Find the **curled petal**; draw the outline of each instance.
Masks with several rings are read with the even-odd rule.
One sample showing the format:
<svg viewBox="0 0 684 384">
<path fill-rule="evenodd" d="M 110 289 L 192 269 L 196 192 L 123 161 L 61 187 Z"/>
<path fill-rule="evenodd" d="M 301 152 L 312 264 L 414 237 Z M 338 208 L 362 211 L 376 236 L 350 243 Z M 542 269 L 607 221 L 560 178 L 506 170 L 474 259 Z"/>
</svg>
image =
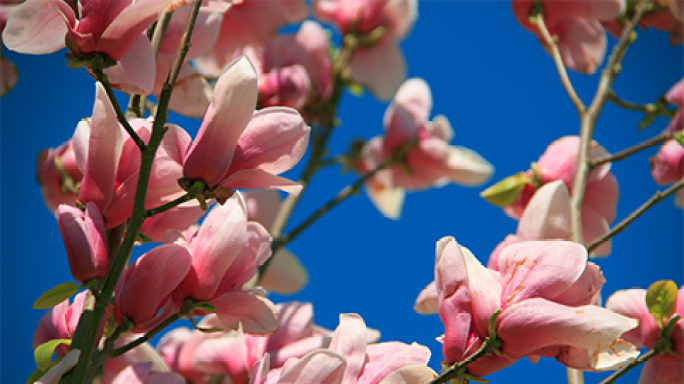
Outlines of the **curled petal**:
<svg viewBox="0 0 684 384">
<path fill-rule="evenodd" d="M 273 255 L 270 263 L 262 277 L 260 283 L 264 289 L 272 290 L 281 294 L 292 294 L 301 290 L 308 281 L 308 273 L 297 257 L 286 249 L 281 248 Z"/>
<path fill-rule="evenodd" d="M 274 332 L 278 327 L 277 309 L 271 301 L 257 294 L 251 294 L 247 292 L 236 291 L 226 293 L 211 301 L 211 304 L 216 307 L 216 314 L 221 323 L 227 327 L 233 329 L 237 329 L 240 324 L 245 333 L 258 334 L 266 334 Z"/>
<path fill-rule="evenodd" d="M 29 54 L 46 54 L 58 51 L 65 46 L 64 37 L 68 29 L 68 23 L 75 23 L 75 14 L 64 0 L 31 0 L 25 2 L 13 10 L 8 19 L 2 34 L 2 42 L 11 50 Z"/>
<path fill-rule="evenodd" d="M 406 66 L 404 57 L 399 47 L 397 42 L 393 40 L 386 34 L 372 48 L 360 48 L 355 50 L 350 62 L 350 67 L 352 71 L 352 78 L 356 81 L 367 86 L 370 91 L 377 97 L 382 100 L 388 100 L 392 98 L 406 76 Z"/>
<path fill-rule="evenodd" d="M 256 188 L 277 189 L 296 195 L 300 193 L 302 189 L 302 185 L 298 183 L 259 169 L 243 169 L 232 174 L 221 182 L 221 186 L 228 189 L 249 188 Z"/>
<path fill-rule="evenodd" d="M 278 381 L 278 384 L 341 384 L 345 373 L 346 363 L 345 358 L 335 352 L 328 350 L 317 350 L 306 355 L 294 364 L 285 367 Z"/>
<path fill-rule="evenodd" d="M 345 371 L 343 384 L 356 383 L 356 382 L 364 367 L 366 352 L 366 325 L 362 318 L 356 314 L 342 314 L 340 317 L 340 324 L 336 329 L 330 344 L 330 350 L 338 353 L 346 359 L 347 365 Z"/>
<path fill-rule="evenodd" d="M 448 150 L 447 165 L 448 170 L 447 175 L 451 181 L 462 185 L 475 186 L 485 183 L 490 177 L 494 170 L 493 166 L 489 162 L 476 152 L 467 148 L 458 146 L 450 146 Z"/>
<path fill-rule="evenodd" d="M 424 288 L 420 293 L 414 305 L 414 309 L 417 313 L 424 314 L 430 314 L 437 313 L 439 307 L 438 294 L 436 286 L 434 280 Z"/>
<path fill-rule="evenodd" d="M 524 211 L 519 222 L 516 234 L 519 240 L 569 239 L 570 230 L 570 197 L 565 183 L 561 180 L 557 180 L 546 184 L 536 191 Z"/>
</svg>

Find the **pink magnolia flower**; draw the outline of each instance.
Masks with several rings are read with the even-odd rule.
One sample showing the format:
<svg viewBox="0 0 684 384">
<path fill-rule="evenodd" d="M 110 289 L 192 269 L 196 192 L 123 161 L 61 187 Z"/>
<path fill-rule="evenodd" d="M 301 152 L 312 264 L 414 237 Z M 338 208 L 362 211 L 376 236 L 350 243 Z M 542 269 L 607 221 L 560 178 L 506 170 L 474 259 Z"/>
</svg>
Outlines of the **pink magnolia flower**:
<svg viewBox="0 0 684 384">
<path fill-rule="evenodd" d="M 87 203 L 85 213 L 77 208 L 66 205 L 60 205 L 57 210 L 58 226 L 64 242 L 71 272 L 76 281 L 84 283 L 92 279 L 101 279 L 105 277 L 108 271 L 109 259 L 104 221 L 95 204 Z"/>
<path fill-rule="evenodd" d="M 362 383 L 367 384 L 392 383 L 401 384 L 422 384 L 435 377 L 434 371 L 426 366 L 431 352 L 425 347 L 414 343 L 410 345 L 398 342 L 388 342 L 368 345 L 366 327 L 362 318 L 355 314 L 342 314 L 340 318 L 340 324 L 334 333 L 328 349 L 315 350 L 298 359 L 294 358 L 288 360 L 282 368 L 269 371 L 269 363 L 266 358 L 256 364 L 253 370 L 250 384 L 270 384 L 283 383 L 314 384 Z"/>
<path fill-rule="evenodd" d="M 280 294 L 292 294 L 301 290 L 308 281 L 308 272 L 297 257 L 285 248 L 280 248 L 273 255 L 264 273 L 260 278 L 259 283 L 264 289 L 276 292 Z M 258 222 L 266 228 L 270 230 L 272 228 L 282 202 L 278 192 L 274 190 L 257 190 L 244 191 L 243 195 L 247 211 L 248 220 Z"/>
<path fill-rule="evenodd" d="M 526 210 L 531 200 L 541 186 L 556 180 L 561 180 L 565 185 L 568 195 L 572 193 L 580 141 L 578 136 L 567 136 L 554 141 L 534 165 L 532 169 L 527 171 L 526 176 L 528 181 L 524 188 L 513 203 L 504 207 L 504 211 L 511 217 L 520 219 Z M 610 162 L 595 168 L 590 174 L 586 188 L 582 211 L 582 217 L 584 241 L 587 245 L 608 231 L 609 225 L 615 218 L 619 191 L 616 178 L 610 171 Z M 555 212 L 553 217 L 563 217 L 565 221 L 570 213 L 565 212 L 565 201 L 570 197 L 561 196 L 559 190 L 555 190 L 541 200 L 536 212 L 528 214 L 535 217 L 548 216 L 549 210 Z M 608 155 L 607 151 L 601 146 L 593 142 L 590 149 L 590 159 L 596 159 Z M 597 255 L 606 255 L 610 253 L 610 246 L 607 242 L 602 250 L 597 250 Z M 537 231 L 540 227 L 531 221 L 533 227 L 532 231 Z M 557 222 L 553 225 L 557 226 L 561 224 Z"/>
<path fill-rule="evenodd" d="M 158 352 L 148 343 L 143 343 L 121 355 L 117 357 L 107 359 L 104 365 L 103 373 L 101 379 L 101 384 L 111 384 L 118 375 L 132 365 L 140 363 L 149 363 L 152 372 L 169 372 L 170 370 Z M 114 342 L 114 349 L 119 348 L 133 341 L 141 336 L 140 334 L 131 333 L 120 337 Z"/>
<path fill-rule="evenodd" d="M 394 94 L 406 76 L 406 67 L 404 57 L 399 47 L 399 43 L 408 33 L 412 27 L 418 15 L 417 8 L 418 2 L 414 0 L 316 0 L 313 5 L 316 17 L 323 21 L 329 21 L 335 24 L 343 35 L 356 34 L 362 43 L 353 51 L 349 64 L 352 79 L 368 88 L 374 95 L 383 100 L 389 100 Z M 369 42 L 363 42 L 371 33 L 381 31 L 381 35 Z"/>
<path fill-rule="evenodd" d="M 563 61 L 566 66 L 583 73 L 594 73 L 601 63 L 605 54 L 607 42 L 604 30 L 601 21 L 609 21 L 617 19 L 626 9 L 626 0 L 590 0 L 586 1 L 564 0 L 546 0 L 542 1 L 544 21 L 551 35 L 558 37 L 557 44 Z M 513 12 L 519 22 L 528 30 L 534 33 L 544 45 L 544 41 L 538 27 L 530 23 L 529 16 L 535 4 L 534 0 L 512 0 Z"/>
<path fill-rule="evenodd" d="M 95 52 L 106 54 L 119 64 L 105 71 L 113 84 L 120 84 L 124 89 L 144 93 L 150 93 L 154 76 L 154 53 L 148 38 L 143 33 L 147 27 L 153 23 L 161 12 L 170 4 L 171 0 L 120 0 L 113 2 L 102 0 L 82 0 L 73 3 L 62 0 L 27 0 L 10 15 L 3 36 L 4 43 L 9 49 L 28 54 L 45 54 L 57 51 L 66 45 L 77 59 Z"/>
<path fill-rule="evenodd" d="M 498 271 L 485 268 L 467 249 L 461 246 L 451 237 L 444 237 L 437 244 L 434 289 L 428 287 L 421 298 L 431 297 L 430 291 L 436 291 L 438 312 L 445 325 L 445 334 L 442 339 L 445 362 L 450 364 L 464 360 L 481 346 L 488 333 L 490 318 L 495 311 L 502 309 L 496 323 L 496 335 L 502 341 L 501 356 L 492 355 L 483 357 L 468 366 L 468 371 L 477 376 L 483 376 L 512 364 L 516 360 L 526 356 L 536 362 L 542 356 L 553 357 L 568 367 L 585 370 L 600 370 L 615 369 L 639 355 L 633 346 L 618 338 L 625 332 L 638 326 L 636 321 L 591 304 L 597 296 L 604 281 L 597 266 L 587 262 L 587 255 L 584 248 L 576 244 L 562 241 L 522 242 L 511 245 L 502 250 L 498 260 Z M 435 305 L 421 305 L 417 302 L 417 307 L 432 309 Z"/>
<path fill-rule="evenodd" d="M 301 24 L 299 31 L 293 35 L 279 35 L 268 41 L 262 50 L 257 53 L 255 63 L 259 77 L 259 105 L 263 107 L 280 105 L 292 107 L 301 111 L 309 104 L 329 97 L 332 90 L 332 62 L 329 55 L 329 37 L 322 27 L 315 21 L 306 21 Z"/>
<path fill-rule="evenodd" d="M 175 290 L 172 297 L 174 302 L 180 306 L 188 299 L 198 302 L 208 302 L 216 308 L 216 314 L 225 327 L 235 329 L 241 324 L 244 332 L 261 334 L 273 332 L 278 326 L 274 304 L 263 296 L 262 290 L 244 288 L 245 284 L 256 274 L 259 265 L 263 264 L 270 256 L 270 236 L 263 226 L 255 222 L 247 222 L 245 209 L 239 195 L 234 195 L 223 205 L 217 205 L 210 211 L 198 231 L 191 231 L 187 238 L 181 234 L 175 243 L 183 245 L 184 251 L 191 255 L 191 263 L 190 270 Z"/>
<path fill-rule="evenodd" d="M 271 37 L 275 36 L 279 28 L 289 23 L 297 23 L 306 18 L 308 12 L 304 0 L 282 0 L 278 1 L 264 0 L 243 0 L 238 2 L 234 2 L 224 13 L 218 38 L 210 51 L 196 58 L 194 62 L 200 72 L 207 76 L 214 77 L 219 77 L 227 66 L 235 57 L 236 51 L 245 46 L 249 45 L 259 47 L 264 45 Z"/>
<path fill-rule="evenodd" d="M 647 292 L 643 288 L 618 291 L 609 297 L 606 303 L 606 308 L 639 321 L 638 327 L 623 335 L 626 340 L 638 346 L 653 349 L 658 342 L 661 329 L 647 308 L 645 298 Z M 659 354 L 648 361 L 643 368 L 640 379 L 638 384 L 673 384 L 680 383 L 684 373 L 684 320 L 680 319 L 674 327 L 671 337 L 674 355 Z M 680 288 L 678 292 L 675 314 L 684 315 L 684 288 Z"/>
<path fill-rule="evenodd" d="M 216 84 L 212 102 L 207 109 L 197 136 L 185 156 L 183 163 L 183 177 L 190 181 L 202 181 L 220 202 L 238 188 L 276 188 L 292 193 L 297 193 L 302 189 L 299 184 L 277 176 L 295 165 L 303 155 L 307 147 L 310 128 L 304 122 L 296 110 L 284 107 L 272 107 L 253 112 L 257 99 L 257 79 L 255 70 L 249 60 L 244 56 L 231 63 Z"/>
<path fill-rule="evenodd" d="M 675 140 L 669 140 L 662 145 L 655 157 L 651 159 L 651 172 L 655 182 L 659 185 L 669 184 L 680 181 L 684 176 L 684 147 Z M 684 190 L 680 189 L 675 194 L 675 203 L 679 208 L 684 208 Z"/>
<path fill-rule="evenodd" d="M 365 187 L 371 200 L 385 217 L 396 218 L 400 215 L 405 190 L 416 190 L 443 185 L 450 182 L 466 185 L 478 185 L 486 181 L 493 171 L 492 165 L 474 151 L 460 146 L 452 146 L 448 143 L 454 133 L 446 117 L 438 116 L 432 121 L 428 120 L 432 104 L 432 96 L 429 88 L 423 79 L 414 78 L 406 81 L 399 89 L 393 101 L 385 112 L 383 124 L 385 133 L 369 140 L 362 149 L 362 160 L 358 165 L 358 169 L 362 174 L 376 168 L 387 158 L 412 139 L 418 139 L 418 143 L 407 151 L 401 165 L 394 165 L 378 172 Z"/>
<path fill-rule="evenodd" d="M 50 148 L 42 151 L 38 154 L 36 177 L 41 187 L 41 192 L 44 202 L 50 211 L 54 213 L 60 204 L 64 204 L 75 206 L 78 189 L 78 185 L 82 179 L 83 175 L 76 161 L 71 139 L 58 147 L 54 149 Z"/>
<path fill-rule="evenodd" d="M 70 304 L 68 299 L 57 305 L 52 308 L 42 316 L 36 329 L 34 332 L 32 344 L 34 348 L 48 341 L 58 339 L 71 339 L 73 336 L 83 309 L 86 292 L 84 291 L 75 296 L 72 304 Z M 59 356 L 64 356 L 67 352 L 69 348 L 63 344 L 55 349 L 55 353 Z"/>
<path fill-rule="evenodd" d="M 97 206 L 105 219 L 106 227 L 110 229 L 122 223 L 130 217 L 136 189 L 141 158 L 139 149 L 119 124 L 114 111 L 101 85 L 96 83 L 96 99 L 91 119 L 80 122 L 72 139 L 75 161 L 83 175 L 78 192 L 78 200 L 84 204 L 91 202 Z M 168 123 L 168 129 L 156 154 L 146 197 L 145 208 L 151 209 L 176 199 L 185 193 L 177 183 L 182 174 L 182 161 L 191 144 L 191 138 L 182 128 Z M 145 231 L 164 235 L 166 229 L 185 229 L 200 218 L 204 212 L 192 201 L 163 214 L 175 215 L 176 221 L 156 219 L 155 224 L 168 226 L 161 228 L 151 228 L 152 223 L 148 224 Z M 132 119 L 129 123 L 143 141 L 149 141 L 152 129 L 152 121 L 145 119 Z"/>
</svg>

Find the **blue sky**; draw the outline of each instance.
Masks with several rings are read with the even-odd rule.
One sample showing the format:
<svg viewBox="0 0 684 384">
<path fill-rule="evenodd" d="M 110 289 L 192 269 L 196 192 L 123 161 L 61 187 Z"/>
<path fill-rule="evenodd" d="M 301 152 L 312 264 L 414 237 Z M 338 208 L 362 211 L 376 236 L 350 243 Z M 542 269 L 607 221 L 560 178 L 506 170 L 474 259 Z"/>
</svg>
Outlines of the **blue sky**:
<svg viewBox="0 0 684 384">
<path fill-rule="evenodd" d="M 516 222 L 477 196 L 482 189 L 451 186 L 407 195 L 401 220 L 393 221 L 380 216 L 363 193 L 340 205 L 289 246 L 311 272 L 308 287 L 293 297 L 272 296 L 274 301 L 295 300 L 313 302 L 318 324 L 335 329 L 339 313 L 358 312 L 369 326 L 382 331 L 382 341 L 396 340 L 426 344 L 433 352 L 431 367 L 438 369 L 442 350 L 435 340 L 444 330 L 437 316 L 417 316 L 412 308 L 416 295 L 433 277 L 435 242 L 444 235 L 454 236 L 484 263 L 494 246 L 516 228 Z M 496 167 L 492 182 L 527 168 L 555 138 L 578 133 L 579 118 L 561 86 L 552 61 L 534 37 L 517 24 L 506 1 L 424 1 L 419 4 L 419 19 L 402 46 L 407 59 L 409 77 L 423 77 L 431 86 L 434 100 L 433 115 L 444 114 L 450 121 L 456 134 L 451 143 L 475 149 Z M 30 308 L 33 301 L 46 289 L 70 280 L 66 258 L 55 220 L 43 204 L 34 175 L 36 155 L 44 148 L 57 146 L 70 137 L 79 120 L 90 115 L 94 93 L 93 80 L 82 70 L 67 69 L 62 53 L 45 56 L 25 56 L 3 51 L 17 65 L 21 74 L 16 88 L 0 100 L 2 188 L 1 305 L 2 382 L 22 382 L 34 368 L 30 339 L 42 312 Z M 650 285 L 654 280 L 669 279 L 684 285 L 684 229 L 682 211 L 675 208 L 671 197 L 653 208 L 614 240 L 612 256 L 596 261 L 605 273 L 604 299 L 615 290 Z M 646 31 L 630 49 L 614 88 L 623 99 L 644 103 L 653 101 L 682 77 L 682 46 L 671 47 L 664 32 Z M 381 133 L 385 104 L 366 94 L 361 97 L 345 94 L 340 109 L 341 126 L 334 132 L 331 153 L 344 152 L 352 138 L 369 138 Z M 662 118 L 644 132 L 636 129 L 642 115 L 609 105 L 599 119 L 595 139 L 613 153 L 656 135 L 668 122 Z M 613 165 L 620 187 L 618 221 L 658 190 L 650 176 L 648 158 L 655 154 L 655 148 Z M 318 174 L 290 223 L 296 224 L 356 177 L 333 167 Z M 535 366 L 523 360 L 508 369 L 490 376 L 493 382 L 546 382 L 564 379 L 564 367 L 548 358 Z M 588 103 L 596 87 L 598 77 L 570 73 L 581 99 Z M 170 121 L 194 133 L 200 122 L 171 115 Z M 597 382 L 603 375 L 587 374 L 587 383 Z M 298 167 L 288 175 L 296 179 Z M 635 374 L 622 382 L 635 382 Z"/>
</svg>

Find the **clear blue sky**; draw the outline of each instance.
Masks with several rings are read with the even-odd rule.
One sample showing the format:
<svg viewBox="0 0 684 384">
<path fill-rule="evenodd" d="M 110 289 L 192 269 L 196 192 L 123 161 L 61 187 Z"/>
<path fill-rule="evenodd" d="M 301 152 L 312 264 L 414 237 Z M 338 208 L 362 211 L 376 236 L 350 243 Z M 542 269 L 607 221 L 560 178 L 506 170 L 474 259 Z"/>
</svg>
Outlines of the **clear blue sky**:
<svg viewBox="0 0 684 384">
<path fill-rule="evenodd" d="M 534 37 L 515 22 L 508 1 L 420 1 L 417 25 L 402 45 L 407 59 L 409 77 L 422 77 L 433 87 L 434 113 L 447 115 L 456 133 L 453 143 L 475 149 L 496 166 L 494 181 L 528 168 L 554 139 L 578 132 L 578 118 L 559 82 L 553 63 Z M 516 222 L 478 197 L 481 188 L 449 187 L 407 195 L 401 221 L 385 220 L 362 194 L 341 205 L 288 247 L 300 257 L 312 275 L 308 287 L 294 297 L 273 297 L 274 301 L 293 300 L 313 301 L 317 324 L 335 329 L 339 313 L 354 312 L 361 314 L 369 326 L 381 330 L 383 340 L 417 341 L 433 350 L 432 367 L 438 369 L 442 351 L 435 339 L 444 329 L 437 316 L 417 316 L 411 307 L 418 292 L 433 279 L 434 243 L 444 235 L 454 236 L 484 263 L 494 246 L 516 228 Z M 43 205 L 34 175 L 36 155 L 44 148 L 57 146 L 70 137 L 79 119 L 90 116 L 94 91 L 93 80 L 82 70 L 67 69 L 62 53 L 45 56 L 23 56 L 3 51 L 20 69 L 18 86 L 0 100 L 2 135 L 2 188 L 1 307 L 2 383 L 22 383 L 34 368 L 30 337 L 43 311 L 31 310 L 32 303 L 44 290 L 71 279 L 55 219 Z M 646 287 L 655 280 L 668 279 L 684 285 L 683 217 L 670 198 L 652 209 L 615 239 L 611 257 L 597 261 L 605 275 L 604 299 L 618 288 Z M 682 77 L 682 46 L 671 47 L 665 34 L 651 30 L 641 35 L 628 54 L 614 88 L 622 98 L 641 103 L 653 101 Z M 359 98 L 346 94 L 341 102 L 341 127 L 334 133 L 332 153 L 344 151 L 352 138 L 380 135 L 385 104 L 367 95 Z M 595 138 L 612 153 L 656 135 L 668 122 L 662 118 L 644 132 L 636 129 L 641 116 L 609 105 L 600 119 Z M 656 153 L 653 149 L 613 166 L 620 186 L 619 221 L 657 190 L 650 176 L 648 158 Z M 535 366 L 525 360 L 489 377 L 494 382 L 553 382 L 564 379 L 564 367 L 547 358 Z M 342 175 L 333 167 L 317 176 L 291 223 L 297 223 L 353 179 L 354 175 Z M 570 74 L 580 96 L 587 102 L 595 90 L 598 77 Z M 169 120 L 193 132 L 199 123 L 174 116 Z M 602 375 L 588 374 L 587 383 L 597 382 Z M 622 382 L 635 382 L 635 374 Z"/>
</svg>

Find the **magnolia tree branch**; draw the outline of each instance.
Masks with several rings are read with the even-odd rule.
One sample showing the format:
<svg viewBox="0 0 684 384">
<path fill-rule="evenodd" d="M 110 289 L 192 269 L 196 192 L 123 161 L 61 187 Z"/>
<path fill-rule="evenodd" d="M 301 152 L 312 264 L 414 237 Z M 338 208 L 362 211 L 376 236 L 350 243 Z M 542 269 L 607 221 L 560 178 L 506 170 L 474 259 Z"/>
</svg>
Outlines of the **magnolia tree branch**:
<svg viewBox="0 0 684 384">
<path fill-rule="evenodd" d="M 663 191 L 658 191 L 648 200 L 641 205 L 637 209 L 615 226 L 607 233 L 595 241 L 587 247 L 587 251 L 590 252 L 628 227 L 631 223 L 656 204 L 678 191 L 684 186 L 684 178 Z"/>
<path fill-rule="evenodd" d="M 544 21 L 543 15 L 540 14 L 531 19 L 537 26 L 547 46 L 550 48 L 553 59 L 560 77 L 561 82 L 576 109 L 580 115 L 585 112 L 586 108 L 582 101 L 577 94 L 570 80 L 555 39 L 551 35 Z"/>
<path fill-rule="evenodd" d="M 319 127 L 321 128 L 320 132 L 312 133 L 311 151 L 310 156 L 299 180 L 303 187 L 302 191 L 296 196 L 289 196 L 282 205 L 275 219 L 271 232 L 274 237 L 280 236 L 294 209 L 301 199 L 308 185 L 315 173 L 321 167 L 321 161 L 327 150 L 327 144 L 336 125 L 336 114 L 338 105 L 346 84 L 347 70 L 349 61 L 358 43 L 351 35 L 347 35 L 344 39 L 344 41 L 333 70 L 333 89 L 330 97 L 323 107 L 324 111 L 320 117 L 321 121 Z"/>
<path fill-rule="evenodd" d="M 675 136 L 666 132 L 662 132 L 662 133 L 654 137 L 634 146 L 621 151 L 615 154 L 606 156 L 592 161 L 590 159 L 589 167 L 593 169 L 593 168 L 597 167 L 606 163 L 622 160 L 633 154 L 662 143 Z"/>
<path fill-rule="evenodd" d="M 287 235 L 275 242 L 273 246 L 273 252 L 280 248 L 297 237 L 307 228 L 326 213 L 351 196 L 359 192 L 363 185 L 380 171 L 390 166 L 397 164 L 402 161 L 408 150 L 415 146 L 419 140 L 414 138 L 404 144 L 375 168 L 358 179 L 358 180 L 342 189 L 339 193 L 319 208 L 305 220 L 301 223 Z"/>
<path fill-rule="evenodd" d="M 131 216 L 123 243 L 106 277 L 102 291 L 92 307 L 84 305 L 83 314 L 80 319 L 71 344 L 71 349 L 80 349 L 82 353 L 78 363 L 74 369 L 64 376 L 60 383 L 85 384 L 86 374 L 91 361 L 92 352 L 96 347 L 99 330 L 101 324 L 117 283 L 128 261 L 139 231 L 145 219 L 145 209 L 144 205 L 152 167 L 156 151 L 160 144 L 166 130 L 164 126 L 167 115 L 167 109 L 174 85 L 190 45 L 190 39 L 194 25 L 202 0 L 196 0 L 188 17 L 188 21 L 184 32 L 171 70 L 164 84 L 153 126 L 150 142 L 141 151 L 141 159 L 139 177 Z"/>
</svg>

